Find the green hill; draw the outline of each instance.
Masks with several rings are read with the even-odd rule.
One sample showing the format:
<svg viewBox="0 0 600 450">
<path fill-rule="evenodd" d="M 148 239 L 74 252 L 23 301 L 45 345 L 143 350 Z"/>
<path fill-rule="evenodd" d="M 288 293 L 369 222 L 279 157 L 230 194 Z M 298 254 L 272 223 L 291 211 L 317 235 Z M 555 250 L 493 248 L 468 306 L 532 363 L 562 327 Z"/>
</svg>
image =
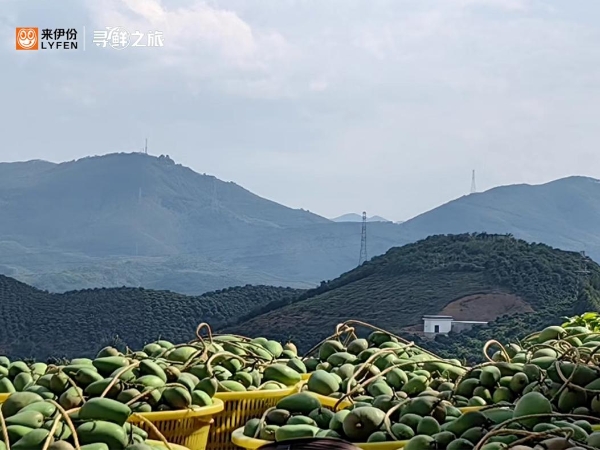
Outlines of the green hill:
<svg viewBox="0 0 600 450">
<path fill-rule="evenodd" d="M 461 320 L 481 320 L 489 306 L 495 308 L 495 318 L 486 327 L 478 326 L 468 331 L 430 340 L 414 336 L 422 345 L 448 356 L 479 360 L 482 341 L 495 338 L 506 342 L 560 320 L 562 316 L 600 309 L 600 266 L 576 253 L 557 250 L 542 244 L 532 244 L 507 236 L 482 234 L 464 235 L 436 236 L 398 248 L 394 248 L 360 267 L 293 299 L 288 299 L 262 306 L 263 313 L 226 330 L 250 335 L 257 328 L 273 338 L 293 338 L 304 349 L 330 334 L 337 323 L 350 319 L 362 320 L 392 331 L 406 335 L 422 328 L 422 315 L 438 314 L 448 307 L 458 307 L 465 298 L 480 298 L 469 302 Z M 586 282 L 579 281 L 577 271 L 581 269 L 584 260 L 590 273 Z M 486 296 L 492 296 L 493 304 L 484 303 Z"/>
<path fill-rule="evenodd" d="M 243 311 L 248 312 L 272 300 L 298 297 L 299 292 L 293 289 L 264 286 L 250 286 L 230 288 L 193 297 L 166 291 L 156 291 L 138 288 L 95 289 L 54 294 L 39 290 L 0 274 L 0 354 L 23 358 L 28 357 L 42 358 L 81 355 L 93 355 L 101 346 L 113 341 L 117 335 L 121 344 L 137 348 L 159 336 L 179 342 L 190 340 L 197 325 L 205 320 L 214 326 L 224 326 Z"/>
<path fill-rule="evenodd" d="M 509 236 L 480 234 L 434 236 L 415 243 L 395 248 L 349 272 L 312 290 L 247 285 L 195 296 L 137 288 L 94 289 L 54 294 L 39 290 L 8 277 L 0 276 L 0 352 L 15 357 L 35 357 L 89 355 L 118 336 L 121 343 L 136 347 L 159 336 L 176 341 L 189 340 L 197 324 L 207 320 L 214 328 L 253 336 L 258 334 L 280 339 L 293 338 L 303 350 L 330 334 L 337 324 L 348 319 L 362 320 L 410 337 L 426 347 L 443 355 L 477 360 L 482 343 L 491 338 L 508 341 L 555 322 L 564 316 L 600 309 L 600 266 L 578 253 L 558 250 L 542 244 L 531 244 Z M 433 340 L 420 335 L 423 314 L 450 313 L 460 320 L 490 320 L 489 324 Z M 590 272 L 585 279 L 579 278 L 578 272 L 584 267 Z"/>
</svg>

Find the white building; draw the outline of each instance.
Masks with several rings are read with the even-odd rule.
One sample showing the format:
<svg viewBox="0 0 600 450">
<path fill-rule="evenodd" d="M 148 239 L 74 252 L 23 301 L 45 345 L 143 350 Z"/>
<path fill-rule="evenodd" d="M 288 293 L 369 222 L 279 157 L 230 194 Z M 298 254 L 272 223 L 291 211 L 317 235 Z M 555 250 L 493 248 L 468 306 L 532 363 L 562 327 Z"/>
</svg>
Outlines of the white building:
<svg viewBox="0 0 600 450">
<path fill-rule="evenodd" d="M 451 329 L 453 320 L 452 316 L 434 315 L 423 315 L 424 327 L 424 333 L 431 334 L 444 334 L 448 333 Z"/>
<path fill-rule="evenodd" d="M 453 331 L 458 332 L 469 329 L 474 325 L 485 325 L 489 322 L 479 321 L 455 321 L 452 316 L 436 315 L 423 315 L 424 327 L 423 332 L 427 335 L 446 334 L 452 330 Z"/>
</svg>

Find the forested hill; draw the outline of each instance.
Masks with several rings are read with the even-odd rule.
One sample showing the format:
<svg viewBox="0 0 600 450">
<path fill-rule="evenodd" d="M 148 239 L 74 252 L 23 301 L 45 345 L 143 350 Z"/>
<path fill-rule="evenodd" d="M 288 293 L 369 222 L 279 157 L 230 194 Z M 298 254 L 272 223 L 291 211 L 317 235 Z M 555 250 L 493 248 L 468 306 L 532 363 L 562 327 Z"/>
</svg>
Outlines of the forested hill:
<svg viewBox="0 0 600 450">
<path fill-rule="evenodd" d="M 225 325 L 229 321 L 270 301 L 297 297 L 300 291 L 289 288 L 279 288 L 267 286 L 250 286 L 230 288 L 197 296 L 187 296 L 167 291 L 156 291 L 138 288 L 95 289 L 53 294 L 30 287 L 11 278 L 0 275 L 0 353 L 15 357 L 33 357 L 38 358 L 93 355 L 104 345 L 113 342 L 116 336 L 121 344 L 136 348 L 160 336 L 178 342 L 188 341 L 193 337 L 196 326 L 205 321 L 216 327 Z"/>
<path fill-rule="evenodd" d="M 600 310 L 600 266 L 577 253 L 557 250 L 542 244 L 530 244 L 507 236 L 480 234 L 464 235 L 436 236 L 411 244 L 393 249 L 332 281 L 322 283 L 320 287 L 309 291 L 263 286 L 244 286 L 193 296 L 136 288 L 95 289 L 54 294 L 39 290 L 5 276 L 0 276 L 0 352 L 15 357 L 35 357 L 89 355 L 118 336 L 121 343 L 137 347 L 160 336 L 177 341 L 190 339 L 197 324 L 207 320 L 214 328 L 254 336 L 258 334 L 281 339 L 292 338 L 304 349 L 332 332 L 337 324 L 348 319 L 359 319 L 417 339 L 424 314 L 450 314 L 461 320 L 490 320 L 490 325 L 454 335 L 423 341 L 423 345 L 443 354 L 476 360 L 482 356 L 474 352 L 489 338 L 508 341 L 555 322 L 564 316 L 591 310 Z M 590 272 L 586 279 L 578 280 L 578 271 L 584 267 Z"/>
<path fill-rule="evenodd" d="M 445 354 L 473 359 L 482 358 L 474 352 L 485 341 L 493 337 L 505 342 L 559 320 L 564 316 L 591 310 L 600 310 L 600 267 L 578 253 L 561 251 L 542 244 L 530 244 L 509 236 L 481 234 L 434 236 L 421 241 L 391 250 L 356 269 L 301 295 L 293 301 L 289 299 L 263 306 L 264 313 L 227 330 L 247 334 L 257 329 L 266 330 L 271 337 L 283 338 L 292 337 L 305 349 L 332 332 L 336 324 L 348 319 L 359 319 L 399 333 L 409 333 L 422 328 L 422 316 L 426 314 L 452 313 L 462 320 L 479 320 L 493 309 L 495 317 L 489 317 L 490 325 L 431 341 L 424 341 L 424 345 Z M 579 282 L 577 272 L 583 265 L 590 271 L 587 281 Z"/>
</svg>

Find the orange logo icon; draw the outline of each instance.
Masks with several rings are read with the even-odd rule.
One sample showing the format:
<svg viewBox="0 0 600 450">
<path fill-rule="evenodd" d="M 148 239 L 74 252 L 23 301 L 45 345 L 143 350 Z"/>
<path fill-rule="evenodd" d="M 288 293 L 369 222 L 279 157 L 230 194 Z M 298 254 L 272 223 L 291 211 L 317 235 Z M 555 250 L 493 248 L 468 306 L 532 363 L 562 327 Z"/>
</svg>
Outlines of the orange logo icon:
<svg viewBox="0 0 600 450">
<path fill-rule="evenodd" d="M 17 27 L 16 30 L 16 50 L 38 50 L 38 27 Z"/>
</svg>

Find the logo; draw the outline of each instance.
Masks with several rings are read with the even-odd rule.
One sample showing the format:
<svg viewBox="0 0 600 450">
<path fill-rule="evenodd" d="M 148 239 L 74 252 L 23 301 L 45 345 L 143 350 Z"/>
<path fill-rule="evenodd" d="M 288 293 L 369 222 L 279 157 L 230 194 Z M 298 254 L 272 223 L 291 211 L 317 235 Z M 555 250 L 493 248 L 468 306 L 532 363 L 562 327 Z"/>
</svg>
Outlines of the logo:
<svg viewBox="0 0 600 450">
<path fill-rule="evenodd" d="M 38 27 L 16 27 L 16 50 L 38 50 Z"/>
<path fill-rule="evenodd" d="M 16 29 L 16 50 L 72 50 L 78 48 L 77 36 L 78 34 L 76 28 L 71 28 L 65 29 L 61 28 L 51 29 L 43 28 L 40 35 L 38 27 L 22 27 Z"/>
<path fill-rule="evenodd" d="M 105 27 L 105 30 L 95 30 L 93 36 L 93 42 L 96 46 L 104 48 L 108 46 L 118 50 L 122 50 L 129 46 L 134 47 L 160 47 L 164 46 L 163 39 L 163 35 L 162 31 L 152 31 L 145 33 L 136 30 L 132 33 L 122 27 Z"/>
<path fill-rule="evenodd" d="M 76 50 L 78 47 L 77 36 L 78 34 L 75 28 L 64 29 L 62 28 L 58 28 L 54 29 L 43 29 L 41 37 L 41 49 L 46 50 L 52 49 L 71 50 Z"/>
</svg>

